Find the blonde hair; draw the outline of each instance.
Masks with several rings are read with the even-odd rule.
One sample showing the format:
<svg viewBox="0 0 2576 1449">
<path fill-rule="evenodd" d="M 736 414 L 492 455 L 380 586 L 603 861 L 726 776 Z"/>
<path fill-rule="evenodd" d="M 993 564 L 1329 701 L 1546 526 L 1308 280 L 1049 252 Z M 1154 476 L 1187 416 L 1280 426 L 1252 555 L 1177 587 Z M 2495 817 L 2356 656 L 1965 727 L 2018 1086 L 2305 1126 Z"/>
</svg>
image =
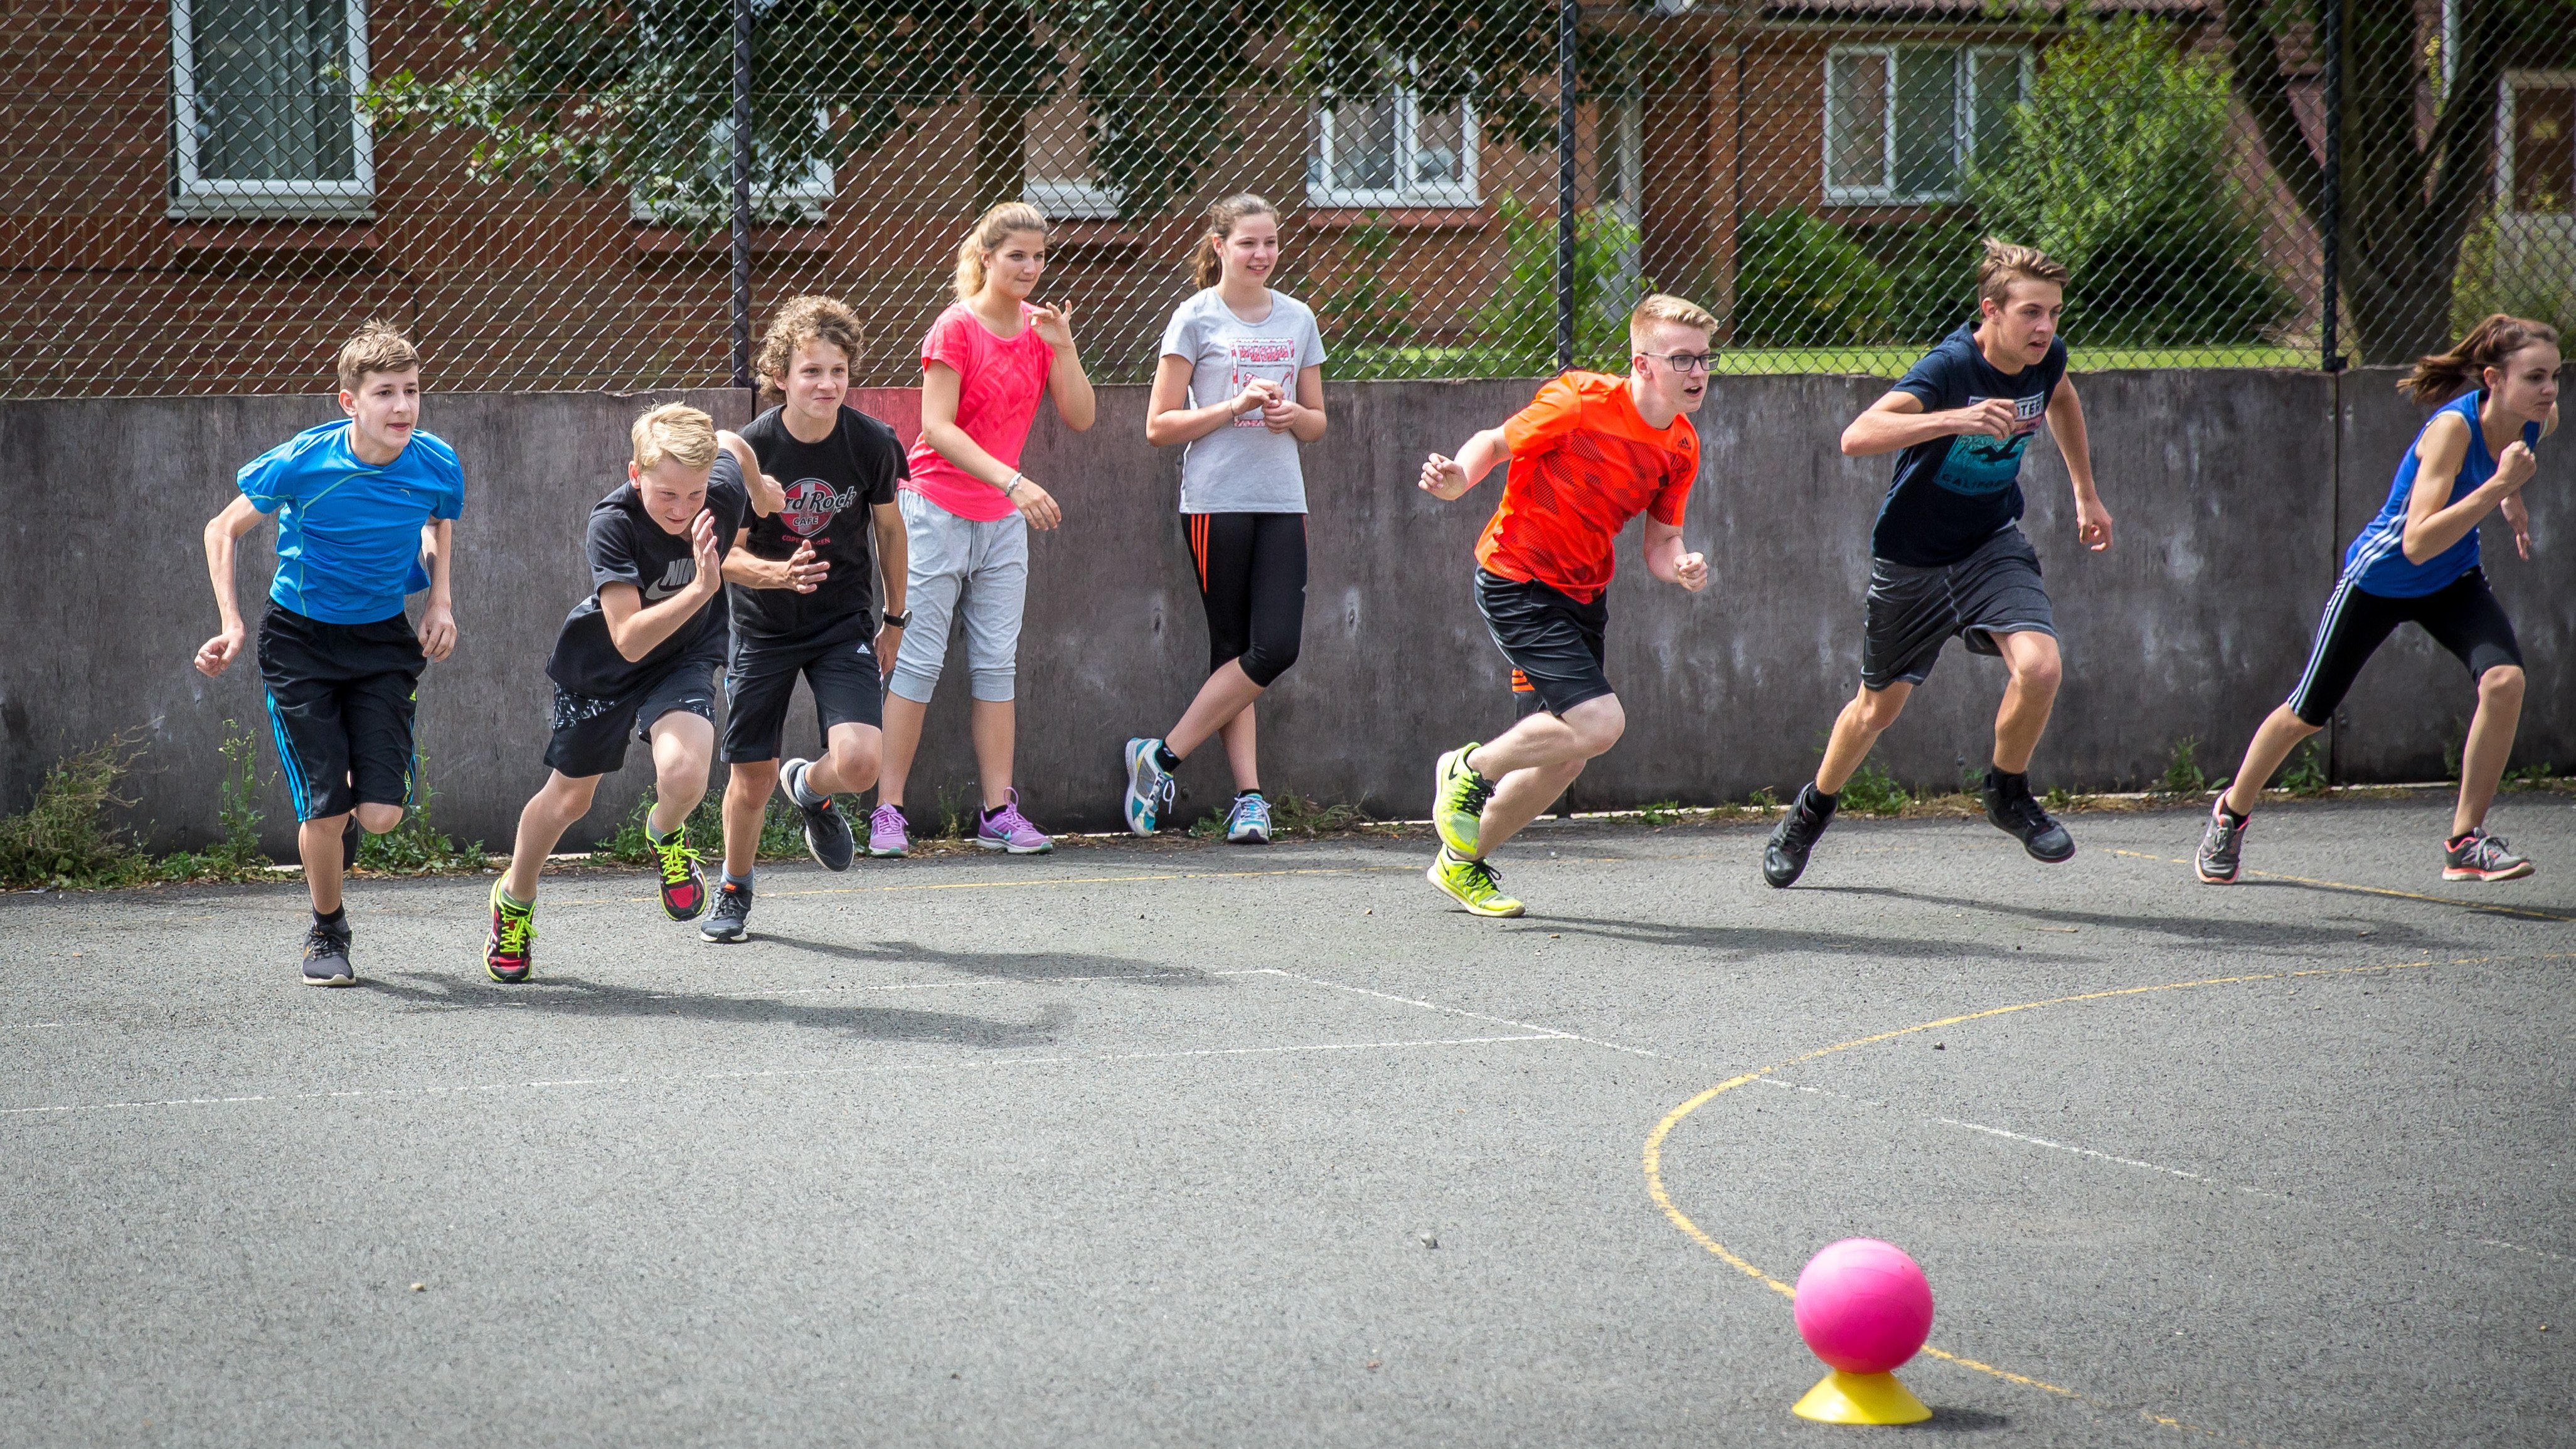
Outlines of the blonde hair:
<svg viewBox="0 0 2576 1449">
<path fill-rule="evenodd" d="M 1034 231 L 1044 237 L 1050 225 L 1042 210 L 1024 201 L 1006 201 L 989 208 L 962 240 L 957 255 L 954 285 L 956 300 L 970 300 L 982 290 L 986 277 L 985 255 L 1008 240 L 1015 232 Z"/>
<path fill-rule="evenodd" d="M 1194 285 L 1202 289 L 1217 286 L 1222 278 L 1222 245 L 1241 221 L 1254 216 L 1279 217 L 1274 205 L 1259 195 L 1245 192 L 1223 198 L 1211 204 L 1207 212 L 1207 228 L 1192 252 L 1190 261 Z"/>
<path fill-rule="evenodd" d="M 793 363 L 797 348 L 817 341 L 838 347 L 854 369 L 861 357 L 862 337 L 859 320 L 851 309 L 836 299 L 815 295 L 792 297 L 775 314 L 761 340 L 755 363 L 762 397 L 766 400 L 783 395 L 775 379 L 782 379 Z"/>
<path fill-rule="evenodd" d="M 1989 236 L 1982 242 L 1983 254 L 1978 273 L 1978 295 L 1981 301 L 1992 301 L 2000 308 L 2009 300 L 2009 284 L 2016 280 L 2054 284 L 2063 289 L 2069 282 L 2071 274 L 2067 268 L 2036 248 L 2006 242 Z"/>
<path fill-rule="evenodd" d="M 335 364 L 339 389 L 355 394 L 368 374 L 418 371 L 423 366 L 418 351 L 398 327 L 389 322 L 371 319 L 342 345 Z"/>
<path fill-rule="evenodd" d="M 685 404 L 669 403 L 651 409 L 638 417 L 630 429 L 635 466 L 649 471 L 667 459 L 693 471 L 713 466 L 718 450 L 717 431 L 709 414 Z"/>
<path fill-rule="evenodd" d="M 1629 325 L 1632 341 L 1636 340 L 1645 328 L 1659 322 L 1674 323 L 1706 332 L 1715 332 L 1718 322 L 1706 309 L 1681 297 L 1660 293 L 1651 293 L 1642 298 L 1631 312 Z"/>
<path fill-rule="evenodd" d="M 2410 374 L 2397 387 L 2419 403 L 2430 404 L 2446 400 L 2468 386 L 2482 383 L 2484 368 L 2503 368 L 2514 354 L 2532 345 L 2557 345 L 2561 339 L 2556 329 L 2544 323 L 2497 312 L 2486 317 L 2448 351 L 2419 357 Z"/>
</svg>

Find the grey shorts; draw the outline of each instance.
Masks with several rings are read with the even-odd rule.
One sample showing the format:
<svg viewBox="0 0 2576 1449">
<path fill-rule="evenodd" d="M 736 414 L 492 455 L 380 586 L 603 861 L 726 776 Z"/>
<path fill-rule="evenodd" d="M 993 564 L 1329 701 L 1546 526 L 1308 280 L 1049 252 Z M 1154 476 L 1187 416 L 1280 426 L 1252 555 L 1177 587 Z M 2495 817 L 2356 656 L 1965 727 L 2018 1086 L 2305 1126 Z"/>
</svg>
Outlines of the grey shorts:
<svg viewBox="0 0 2576 1449">
<path fill-rule="evenodd" d="M 2025 631 L 2057 635 L 2036 552 L 2018 527 L 2007 527 L 1984 542 L 1966 559 L 1941 567 L 1915 567 L 1874 558 L 1866 605 L 1862 674 L 1864 687 L 1877 692 L 1895 683 L 1919 684 L 1928 676 L 1948 639 L 1958 635 L 1972 653 L 1998 655 L 1995 636 Z"/>
<path fill-rule="evenodd" d="M 913 618 L 899 646 L 887 690 L 913 703 L 928 703 L 942 671 L 953 631 L 962 623 L 971 697 L 977 701 L 998 702 L 1014 699 L 1017 645 L 1026 590 L 1029 554 L 1026 519 L 1016 513 L 996 521 L 967 521 L 914 491 L 904 489 L 897 500 L 906 528 L 909 558 L 906 604 Z"/>
</svg>

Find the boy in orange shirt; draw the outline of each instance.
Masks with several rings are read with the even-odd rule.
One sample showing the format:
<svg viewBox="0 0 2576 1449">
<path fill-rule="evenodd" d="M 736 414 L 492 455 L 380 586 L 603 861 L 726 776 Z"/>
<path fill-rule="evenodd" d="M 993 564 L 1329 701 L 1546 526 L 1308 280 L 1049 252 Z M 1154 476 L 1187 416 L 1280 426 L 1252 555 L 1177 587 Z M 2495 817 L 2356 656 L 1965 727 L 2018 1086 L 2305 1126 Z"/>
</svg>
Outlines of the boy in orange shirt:
<svg viewBox="0 0 2576 1449">
<path fill-rule="evenodd" d="M 1434 819 L 1442 844 L 1427 877 L 1476 915 L 1516 917 L 1525 907 L 1502 893 L 1486 856 L 1555 802 L 1591 759 L 1611 749 L 1625 729 L 1625 714 L 1604 672 L 1607 609 L 1602 597 L 1615 571 L 1615 538 L 1629 520 L 1645 512 L 1644 559 L 1652 576 L 1696 593 L 1709 582 L 1704 555 L 1683 549 L 1682 521 L 1701 456 L 1689 418 L 1705 400 L 1714 320 L 1706 311 L 1680 298 L 1655 293 L 1641 300 L 1630 318 L 1631 371 L 1625 379 L 1575 370 L 1554 380 L 1504 426 L 1476 433 L 1454 459 L 1434 453 L 1421 469 L 1420 488 L 1445 501 L 1460 497 L 1498 463 L 1509 462 L 1502 500 L 1478 543 L 1477 603 L 1495 642 L 1510 663 L 1521 719 L 1497 740 L 1449 751 L 1436 762 Z"/>
</svg>

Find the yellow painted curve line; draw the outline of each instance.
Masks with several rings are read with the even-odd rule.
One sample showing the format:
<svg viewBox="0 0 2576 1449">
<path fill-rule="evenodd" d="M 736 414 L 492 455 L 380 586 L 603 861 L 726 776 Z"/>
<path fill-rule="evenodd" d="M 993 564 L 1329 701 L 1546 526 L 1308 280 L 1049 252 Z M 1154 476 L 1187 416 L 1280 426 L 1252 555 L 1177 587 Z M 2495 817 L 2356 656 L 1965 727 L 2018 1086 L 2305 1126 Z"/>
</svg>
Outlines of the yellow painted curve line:
<svg viewBox="0 0 2576 1449">
<path fill-rule="evenodd" d="M 2537 955 L 2497 956 L 2414 961 L 2234 975 L 2082 993 L 1967 1012 L 1834 1044 L 1732 1077 L 1684 1101 L 1664 1116 L 1647 1135 L 1641 1155 L 1650 1198 L 1676 1228 L 1715 1257 L 1780 1295 L 1794 1300 L 1795 1288 L 1732 1251 L 1692 1220 L 1671 1198 L 1661 1172 L 1664 1145 L 1671 1132 L 1698 1109 L 1719 1096 L 1778 1072 L 1840 1053 L 1913 1034 L 2004 1015 L 2064 1005 L 2225 985 L 2347 974 L 2380 973 L 2445 965 L 2483 964 L 2504 960 L 2559 960 L 2576 958 L 2576 952 Z M 1931 1357 L 2010 1382 L 2107 1409 L 2113 1407 L 2077 1391 L 1926 1345 L 1920 1350 Z M 2141 1411 L 2151 1422 L 2189 1432 L 2230 1437 L 2187 1422 Z"/>
<path fill-rule="evenodd" d="M 2332 890 L 2430 902 L 2476 912 L 2561 922 L 2576 921 L 2576 917 L 2530 909 L 2463 900 L 2444 896 L 2248 869 L 2240 873 L 2249 876 L 2294 883 Z M 2193 862 L 2111 847 L 2107 854 L 2189 867 Z"/>
</svg>

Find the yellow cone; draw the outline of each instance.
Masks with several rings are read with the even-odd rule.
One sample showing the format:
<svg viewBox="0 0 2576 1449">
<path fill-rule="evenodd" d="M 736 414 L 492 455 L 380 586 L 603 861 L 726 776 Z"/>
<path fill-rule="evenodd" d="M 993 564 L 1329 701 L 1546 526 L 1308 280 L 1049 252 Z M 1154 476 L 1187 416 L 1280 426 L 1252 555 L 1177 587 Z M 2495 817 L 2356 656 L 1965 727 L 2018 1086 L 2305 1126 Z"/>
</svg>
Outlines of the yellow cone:
<svg viewBox="0 0 2576 1449">
<path fill-rule="evenodd" d="M 1894 1425 L 1920 1422 L 1931 1418 L 1931 1411 L 1890 1373 L 1854 1374 L 1837 1370 L 1828 1374 L 1798 1401 L 1792 1411 L 1800 1417 L 1827 1423 L 1863 1425 Z"/>
</svg>

